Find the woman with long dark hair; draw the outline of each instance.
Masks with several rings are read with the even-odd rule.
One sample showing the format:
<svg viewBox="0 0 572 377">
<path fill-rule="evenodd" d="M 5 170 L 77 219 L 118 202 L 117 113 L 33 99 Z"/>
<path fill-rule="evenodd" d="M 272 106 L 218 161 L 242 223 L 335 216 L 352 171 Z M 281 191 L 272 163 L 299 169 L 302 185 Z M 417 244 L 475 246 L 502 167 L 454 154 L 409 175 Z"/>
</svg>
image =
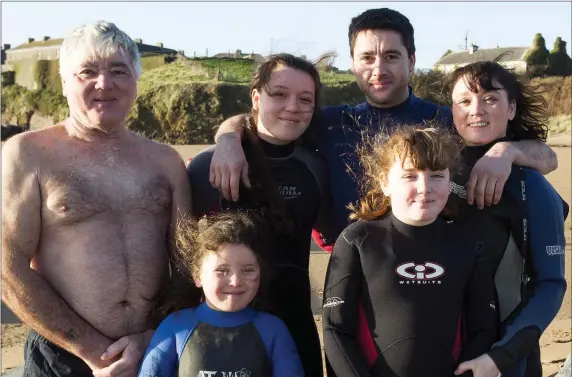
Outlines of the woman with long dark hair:
<svg viewBox="0 0 572 377">
<path fill-rule="evenodd" d="M 564 221 L 568 213 L 568 206 L 543 176 L 535 170 L 513 165 L 511 174 L 503 189 L 501 202 L 481 210 L 467 204 L 465 187 L 474 164 L 495 144 L 504 141 L 536 140 L 547 141 L 547 105 L 537 87 L 521 83 L 514 73 L 495 62 L 483 61 L 467 65 L 452 72 L 447 83 L 452 96 L 452 110 L 455 127 L 467 146 L 462 151 L 462 166 L 453 178 L 448 207 L 458 219 L 477 220 L 486 227 L 488 259 L 495 274 L 495 284 L 498 297 L 501 326 L 501 336 L 488 354 L 461 365 L 460 370 L 472 369 L 477 377 L 481 371 L 491 370 L 506 376 L 542 376 L 539 342 L 540 336 L 559 311 L 566 288 L 564 272 L 564 252 L 565 248 Z"/>
</svg>

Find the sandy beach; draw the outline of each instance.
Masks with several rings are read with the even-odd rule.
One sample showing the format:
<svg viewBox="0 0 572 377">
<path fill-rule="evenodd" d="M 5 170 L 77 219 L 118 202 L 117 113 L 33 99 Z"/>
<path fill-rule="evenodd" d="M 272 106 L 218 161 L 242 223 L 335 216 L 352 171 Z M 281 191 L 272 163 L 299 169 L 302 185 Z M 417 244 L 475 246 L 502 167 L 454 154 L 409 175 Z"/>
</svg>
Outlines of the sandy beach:
<svg viewBox="0 0 572 377">
<path fill-rule="evenodd" d="M 554 321 L 541 338 L 541 348 L 543 364 L 544 377 L 553 376 L 561 366 L 571 350 L 571 296 L 570 292 L 571 272 L 571 221 L 570 216 L 566 222 L 566 275 L 568 283 L 568 289 L 561 309 Z M 2 375 L 17 376 L 20 368 L 23 364 L 23 347 L 28 330 L 26 326 L 18 323 L 17 319 L 2 305 Z M 559 137 L 552 137 L 549 141 L 558 155 L 560 168 L 546 177 L 568 203 L 572 203 L 571 160 L 571 135 L 564 135 Z M 321 329 L 321 319 L 319 315 L 321 304 L 321 292 L 328 256 L 322 253 L 314 253 L 311 257 L 311 278 L 314 291 L 313 307 L 318 328 Z M 184 160 L 195 155 L 207 146 L 203 145 L 174 146 Z"/>
</svg>

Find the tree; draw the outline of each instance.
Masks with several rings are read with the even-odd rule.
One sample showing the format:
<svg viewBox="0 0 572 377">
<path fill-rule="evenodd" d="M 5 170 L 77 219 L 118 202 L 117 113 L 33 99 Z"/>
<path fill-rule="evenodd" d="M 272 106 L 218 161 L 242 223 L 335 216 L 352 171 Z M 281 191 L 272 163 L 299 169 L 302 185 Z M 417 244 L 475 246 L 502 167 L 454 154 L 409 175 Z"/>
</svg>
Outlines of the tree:
<svg viewBox="0 0 572 377">
<path fill-rule="evenodd" d="M 566 51 L 566 42 L 559 37 L 555 41 L 553 50 L 550 52 L 548 60 L 549 64 L 547 69 L 547 73 L 551 75 L 560 76 L 568 76 L 572 75 L 572 59 L 568 55 Z"/>
<path fill-rule="evenodd" d="M 527 67 L 527 72 L 531 75 L 536 76 L 544 74 L 545 71 L 548 64 L 549 51 L 547 49 L 545 44 L 545 40 L 541 33 L 537 33 L 534 38 L 533 43 L 533 47 L 527 51 L 525 58 L 526 63 Z"/>
</svg>

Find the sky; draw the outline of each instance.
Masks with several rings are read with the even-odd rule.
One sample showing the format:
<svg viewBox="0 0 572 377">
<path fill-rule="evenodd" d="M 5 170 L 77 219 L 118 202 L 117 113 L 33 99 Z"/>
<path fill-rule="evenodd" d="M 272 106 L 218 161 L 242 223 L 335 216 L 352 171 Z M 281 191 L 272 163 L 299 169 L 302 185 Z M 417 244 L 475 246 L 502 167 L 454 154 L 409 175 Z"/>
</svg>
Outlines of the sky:
<svg viewBox="0 0 572 377">
<path fill-rule="evenodd" d="M 113 22 L 133 38 L 140 38 L 147 44 L 163 43 L 165 47 L 184 51 L 187 56 L 202 56 L 241 49 L 243 53 L 255 52 L 264 55 L 274 52 L 286 52 L 314 59 L 327 51 L 336 51 L 338 55 L 334 65 L 341 69 L 349 69 L 351 65 L 347 32 L 351 18 L 370 8 L 387 7 L 399 11 L 409 18 L 415 29 L 416 68 L 429 69 L 447 50 L 460 51 L 465 45 L 465 34 L 468 33 L 468 43 L 474 43 L 482 48 L 531 46 L 535 33 L 542 33 L 550 51 L 558 35 L 567 42 L 567 52 L 571 56 L 572 38 L 572 2 L 333 2 L 111 2 L 3 2 L 2 7 L 2 43 L 16 46 L 25 43 L 29 37 L 39 40 L 45 36 L 61 38 L 81 24 L 99 19 Z"/>
</svg>

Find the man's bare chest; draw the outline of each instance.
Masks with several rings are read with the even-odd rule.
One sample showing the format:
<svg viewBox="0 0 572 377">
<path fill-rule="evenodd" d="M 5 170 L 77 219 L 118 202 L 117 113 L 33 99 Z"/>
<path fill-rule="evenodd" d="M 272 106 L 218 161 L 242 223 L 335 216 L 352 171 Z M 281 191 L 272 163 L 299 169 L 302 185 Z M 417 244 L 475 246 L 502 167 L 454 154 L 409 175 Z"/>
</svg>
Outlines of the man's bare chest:
<svg viewBox="0 0 572 377">
<path fill-rule="evenodd" d="M 59 164 L 58 168 L 42 174 L 40 181 L 44 215 L 44 219 L 50 221 L 75 223 L 89 218 L 93 216 L 102 215 L 119 219 L 129 215 L 160 215 L 168 213 L 171 202 L 171 187 L 167 178 L 157 169 L 132 164 L 84 162 L 74 161 L 74 163 Z"/>
</svg>

